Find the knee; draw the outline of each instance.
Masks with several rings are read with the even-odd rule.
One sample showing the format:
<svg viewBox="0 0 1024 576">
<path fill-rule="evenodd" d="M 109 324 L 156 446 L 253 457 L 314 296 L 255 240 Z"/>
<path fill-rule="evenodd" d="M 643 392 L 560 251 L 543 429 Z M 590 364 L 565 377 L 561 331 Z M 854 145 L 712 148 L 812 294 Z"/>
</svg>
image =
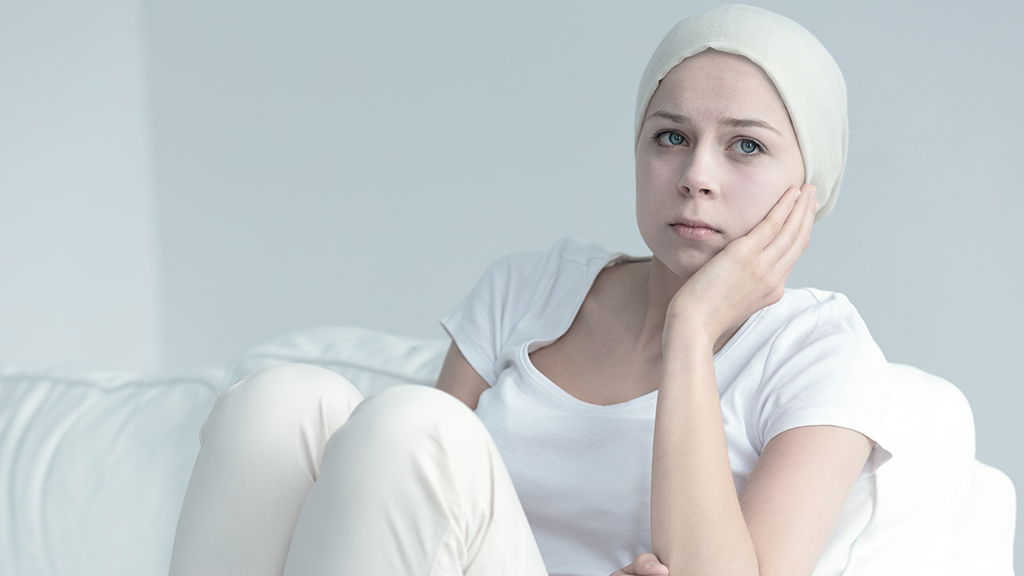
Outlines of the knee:
<svg viewBox="0 0 1024 576">
<path fill-rule="evenodd" d="M 388 387 L 366 399 L 366 405 L 360 410 L 378 413 L 387 419 L 417 427 L 430 423 L 436 423 L 447 426 L 456 427 L 475 426 L 480 424 L 479 419 L 465 404 L 450 394 L 432 386 L 407 384 Z"/>
<path fill-rule="evenodd" d="M 237 429 L 253 429 L 269 433 L 298 422 L 317 418 L 333 429 L 345 421 L 363 398 L 359 391 L 343 376 L 325 368 L 309 364 L 291 363 L 265 368 L 252 373 L 232 384 L 219 395 L 203 430 L 218 425 Z"/>
<path fill-rule="evenodd" d="M 346 378 L 335 372 L 315 365 L 296 363 L 290 363 L 265 368 L 252 373 L 231 385 L 221 395 L 217 401 L 244 404 L 255 407 L 266 407 L 278 412 L 287 407 L 323 401 L 348 403 L 354 400 L 358 403 L 362 398 L 361 394 Z"/>
<path fill-rule="evenodd" d="M 476 414 L 461 401 L 450 394 L 431 386 L 409 384 L 392 386 L 366 398 L 353 413 L 353 425 L 358 421 L 372 430 L 377 439 L 385 442 L 389 440 L 408 445 L 413 439 L 433 436 L 445 439 L 458 438 L 478 438 L 487 434 L 486 429 Z"/>
<path fill-rule="evenodd" d="M 390 387 L 366 398 L 354 411 L 349 421 L 334 434 L 325 446 L 323 458 L 324 475 L 329 485 L 346 477 L 347 471 L 385 470 L 386 474 L 371 481 L 385 485 L 397 478 L 418 478 L 433 482 L 447 482 L 451 493 L 466 493 L 466 482 L 481 478 L 500 461 L 497 449 L 482 421 L 463 402 L 446 392 L 430 386 L 404 384 Z"/>
</svg>

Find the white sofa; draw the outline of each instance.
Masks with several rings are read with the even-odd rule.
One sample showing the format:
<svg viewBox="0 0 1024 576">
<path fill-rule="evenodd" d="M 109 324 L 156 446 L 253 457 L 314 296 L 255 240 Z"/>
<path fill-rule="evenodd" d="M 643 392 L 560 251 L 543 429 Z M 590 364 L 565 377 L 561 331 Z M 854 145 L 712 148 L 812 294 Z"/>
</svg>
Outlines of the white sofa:
<svg viewBox="0 0 1024 576">
<path fill-rule="evenodd" d="M 199 445 L 198 432 L 220 390 L 252 371 L 278 364 L 297 362 L 320 365 L 346 376 L 366 397 L 395 383 L 434 385 L 448 340 L 407 338 L 353 326 L 332 326 L 287 335 L 249 351 L 225 368 L 203 368 L 166 374 L 85 371 L 71 367 L 0 367 L 0 575 L 7 576 L 154 576 L 166 574 L 177 515 Z M 973 418 L 966 397 L 951 383 L 912 367 L 892 363 L 891 376 L 897 412 L 902 415 L 897 448 L 901 454 L 877 471 L 879 502 L 874 516 L 865 531 L 884 525 L 888 550 L 878 550 L 878 567 L 860 566 L 858 574 L 936 574 L 935 567 L 954 568 L 948 574 L 1011 576 L 1016 499 L 1013 484 L 1003 472 L 976 460 Z M 892 549 L 909 551 L 893 560 Z"/>
</svg>

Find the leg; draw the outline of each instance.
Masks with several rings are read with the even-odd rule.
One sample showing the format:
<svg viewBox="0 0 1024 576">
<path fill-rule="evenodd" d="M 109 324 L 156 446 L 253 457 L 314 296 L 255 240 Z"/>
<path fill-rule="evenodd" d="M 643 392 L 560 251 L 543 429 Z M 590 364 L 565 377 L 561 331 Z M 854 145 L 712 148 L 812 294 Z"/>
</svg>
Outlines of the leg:
<svg viewBox="0 0 1024 576">
<path fill-rule="evenodd" d="M 330 434 L 347 421 L 353 409 L 363 400 L 361 394 L 344 377 L 321 367 L 293 363 L 259 371 L 232 385 L 219 396 L 201 432 L 201 447 L 182 506 L 171 561 L 170 576 L 281 576 L 292 533 L 303 503 L 313 483 L 320 476 L 320 459 Z"/>
<path fill-rule="evenodd" d="M 508 473 L 485 426 L 471 410 L 451 395 L 428 386 L 406 385 L 389 388 L 364 400 L 356 409 L 348 422 L 332 436 L 325 450 L 320 479 L 309 494 L 296 527 L 286 565 L 285 575 L 310 576 L 333 574 L 399 574 L 411 576 L 547 576 L 547 572 Z"/>
</svg>

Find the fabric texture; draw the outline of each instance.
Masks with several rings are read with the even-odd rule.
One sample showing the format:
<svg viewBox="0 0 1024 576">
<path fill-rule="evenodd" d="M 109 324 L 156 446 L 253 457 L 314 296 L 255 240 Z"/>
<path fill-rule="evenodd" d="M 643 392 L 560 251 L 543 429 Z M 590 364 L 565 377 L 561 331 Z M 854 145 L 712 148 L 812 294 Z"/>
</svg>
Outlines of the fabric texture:
<svg viewBox="0 0 1024 576">
<path fill-rule="evenodd" d="M 819 205 L 814 221 L 820 221 L 832 210 L 838 198 L 847 155 L 848 131 L 846 84 L 839 66 L 815 36 L 793 20 L 765 9 L 741 4 L 728 4 L 680 21 L 663 38 L 648 62 L 638 88 L 635 116 L 635 143 L 638 142 L 647 107 L 661 79 L 686 58 L 710 49 L 744 56 L 762 68 L 775 85 L 789 113 L 802 154 L 806 181 L 816 186 Z"/>
<path fill-rule="evenodd" d="M 569 394 L 531 365 L 529 353 L 557 340 L 568 330 L 601 269 L 620 262 L 650 259 L 607 250 L 596 244 L 568 235 L 548 249 L 511 253 L 491 265 L 463 301 L 440 321 L 469 362 L 491 386 L 481 396 L 476 410 L 502 454 L 551 576 L 607 575 L 650 549 L 650 476 L 657 391 L 622 403 L 605 406 L 588 403 Z M 736 491 L 742 490 L 768 440 L 787 429 L 810 425 L 835 425 L 859 431 L 876 442 L 871 455 L 854 486 L 814 575 L 841 574 L 859 552 L 858 538 L 872 515 L 876 470 L 892 457 L 890 431 L 884 408 L 888 405 L 887 361 L 850 301 L 844 294 L 811 288 L 787 288 L 782 300 L 755 313 L 713 358 Z"/>
<path fill-rule="evenodd" d="M 201 429 L 202 444 L 181 510 L 170 566 L 170 576 L 308 576 L 332 574 L 399 574 L 441 576 L 546 576 L 547 572 L 501 457 L 482 424 L 460 400 L 431 386 L 393 385 L 365 399 L 346 378 L 319 366 L 284 363 L 245 376 L 222 393 Z"/>
<path fill-rule="evenodd" d="M 0 366 L 0 548 L 0 575 L 93 576 L 119 574 L 145 575 L 165 574 L 181 496 L 197 451 L 196 433 L 214 401 L 224 370 L 220 368 L 192 368 L 171 373 L 140 374 L 130 370 L 101 370 L 90 367 L 64 365 L 40 367 Z"/>
</svg>

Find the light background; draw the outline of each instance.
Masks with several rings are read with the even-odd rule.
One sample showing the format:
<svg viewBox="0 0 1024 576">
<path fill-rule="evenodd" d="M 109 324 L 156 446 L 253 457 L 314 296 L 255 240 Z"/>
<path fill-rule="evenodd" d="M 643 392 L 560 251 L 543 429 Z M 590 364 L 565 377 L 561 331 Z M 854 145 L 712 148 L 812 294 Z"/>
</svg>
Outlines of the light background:
<svg viewBox="0 0 1024 576">
<path fill-rule="evenodd" d="M 354 324 L 412 336 L 445 337 L 437 320 L 459 301 L 490 262 L 509 251 L 545 248 L 569 233 L 636 255 L 648 253 L 634 225 L 632 125 L 635 90 L 647 58 L 672 23 L 714 5 L 707 1 L 622 3 L 521 1 L 497 4 L 470 1 L 294 2 L 97 0 L 93 2 L 0 0 L 0 363 L 173 371 L 191 365 L 224 365 L 247 348 L 290 331 L 331 324 Z M 837 59 L 849 85 L 850 153 L 842 194 L 789 279 L 789 286 L 811 285 L 848 294 L 890 361 L 910 364 L 950 380 L 965 392 L 975 413 L 978 459 L 1008 473 L 1019 484 L 1024 475 L 1021 374 L 1023 204 L 1019 173 L 1024 117 L 1024 57 L 1018 43 L 1021 2 L 873 2 L 755 2 L 790 16 L 817 35 Z M 1022 536 L 1017 531 L 1017 565 L 1021 566 Z"/>
</svg>

